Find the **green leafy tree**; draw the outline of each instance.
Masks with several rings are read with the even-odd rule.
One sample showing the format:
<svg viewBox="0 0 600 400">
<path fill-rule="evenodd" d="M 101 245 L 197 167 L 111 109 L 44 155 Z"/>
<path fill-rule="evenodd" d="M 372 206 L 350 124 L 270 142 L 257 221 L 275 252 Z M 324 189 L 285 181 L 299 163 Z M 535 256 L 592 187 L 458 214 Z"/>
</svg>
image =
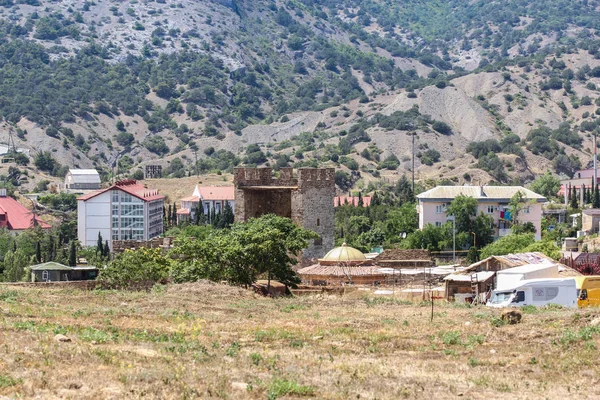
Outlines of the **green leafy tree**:
<svg viewBox="0 0 600 400">
<path fill-rule="evenodd" d="M 524 251 L 525 248 L 535 243 L 535 237 L 531 232 L 526 234 L 509 234 L 488 245 L 483 248 L 480 255 L 482 259 L 495 255 L 502 255 L 518 253 Z"/>
<path fill-rule="evenodd" d="M 164 282 L 168 278 L 170 267 L 170 259 L 166 257 L 162 254 L 161 249 L 153 249 L 143 248 L 136 250 L 127 250 L 119 255 L 112 261 L 100 273 L 98 277 L 98 281 L 104 288 L 139 289 L 146 289 L 158 282 Z"/>
<path fill-rule="evenodd" d="M 531 183 L 530 188 L 533 191 L 549 199 L 556 198 L 561 185 L 560 180 L 549 172 L 539 177 L 533 182 Z"/>
</svg>

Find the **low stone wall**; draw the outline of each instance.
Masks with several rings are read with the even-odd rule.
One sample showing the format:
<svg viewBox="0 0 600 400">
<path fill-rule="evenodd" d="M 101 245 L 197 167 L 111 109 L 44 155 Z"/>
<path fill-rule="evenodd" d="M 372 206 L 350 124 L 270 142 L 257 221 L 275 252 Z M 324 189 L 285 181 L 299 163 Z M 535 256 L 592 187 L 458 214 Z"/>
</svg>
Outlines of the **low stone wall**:
<svg viewBox="0 0 600 400">
<path fill-rule="evenodd" d="M 85 281 L 70 281 L 48 282 L 6 282 L 0 283 L 0 287 L 20 287 L 31 288 L 54 289 L 70 289 L 93 290 L 98 286 L 98 282 L 94 280 L 89 280 Z"/>
<path fill-rule="evenodd" d="M 158 237 L 148 240 L 112 240 L 112 253 L 121 253 L 128 249 L 133 250 L 137 250 L 143 248 L 161 248 L 166 250 L 172 248 L 175 237 Z"/>
</svg>

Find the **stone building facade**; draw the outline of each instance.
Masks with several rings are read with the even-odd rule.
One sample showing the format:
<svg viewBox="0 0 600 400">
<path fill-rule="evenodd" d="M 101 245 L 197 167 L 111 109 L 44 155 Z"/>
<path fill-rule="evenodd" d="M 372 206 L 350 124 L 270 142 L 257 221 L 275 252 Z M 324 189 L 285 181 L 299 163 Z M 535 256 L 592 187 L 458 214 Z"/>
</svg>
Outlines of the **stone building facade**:
<svg viewBox="0 0 600 400">
<path fill-rule="evenodd" d="M 314 240 L 303 252 L 302 259 L 307 260 L 323 257 L 328 251 L 334 247 L 334 220 L 335 172 L 333 168 L 301 168 L 297 170 L 295 175 L 292 168 L 280 168 L 279 177 L 275 177 L 271 168 L 235 168 L 234 173 L 235 197 L 235 221 L 244 221 L 264 214 L 271 213 L 292 219 L 296 224 L 319 234 L 319 238 Z"/>
</svg>

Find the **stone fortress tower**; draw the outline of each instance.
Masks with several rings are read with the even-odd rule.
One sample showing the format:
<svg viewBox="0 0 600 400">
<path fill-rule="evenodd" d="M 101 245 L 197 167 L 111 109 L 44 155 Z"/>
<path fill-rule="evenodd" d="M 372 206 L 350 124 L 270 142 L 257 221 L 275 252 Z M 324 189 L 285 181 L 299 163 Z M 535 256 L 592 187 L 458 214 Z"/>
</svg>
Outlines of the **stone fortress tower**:
<svg viewBox="0 0 600 400">
<path fill-rule="evenodd" d="M 291 218 L 293 222 L 306 229 L 316 232 L 320 237 L 312 242 L 303 252 L 302 256 L 304 260 L 323 257 L 328 251 L 334 247 L 334 220 L 335 170 L 331 168 L 301 168 L 297 170 L 295 176 L 292 168 L 280 168 L 279 177 L 275 177 L 271 168 L 234 168 L 235 199 L 235 221 L 243 221 L 265 214 L 271 213 L 284 217 Z"/>
</svg>

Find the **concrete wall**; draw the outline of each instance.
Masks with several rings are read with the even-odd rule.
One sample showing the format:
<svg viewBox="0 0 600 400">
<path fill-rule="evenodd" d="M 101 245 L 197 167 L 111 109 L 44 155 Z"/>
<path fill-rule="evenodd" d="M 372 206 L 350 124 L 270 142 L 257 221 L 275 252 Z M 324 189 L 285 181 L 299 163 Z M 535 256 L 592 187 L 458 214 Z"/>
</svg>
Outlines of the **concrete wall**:
<svg viewBox="0 0 600 400">
<path fill-rule="evenodd" d="M 104 241 L 111 240 L 111 192 L 105 192 L 86 201 L 78 200 L 78 239 L 83 246 L 96 246 L 99 231 Z"/>
</svg>

